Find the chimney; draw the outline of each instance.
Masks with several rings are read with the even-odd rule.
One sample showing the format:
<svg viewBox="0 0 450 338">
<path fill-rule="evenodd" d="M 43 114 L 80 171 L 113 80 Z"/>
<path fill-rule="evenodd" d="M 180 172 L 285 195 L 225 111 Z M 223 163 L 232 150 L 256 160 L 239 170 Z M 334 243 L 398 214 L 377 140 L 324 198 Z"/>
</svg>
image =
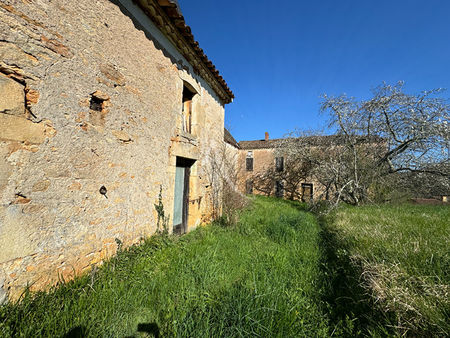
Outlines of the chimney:
<svg viewBox="0 0 450 338">
<path fill-rule="evenodd" d="M 268 141 L 269 139 L 269 133 L 267 132 L 265 132 L 265 141 Z"/>
</svg>

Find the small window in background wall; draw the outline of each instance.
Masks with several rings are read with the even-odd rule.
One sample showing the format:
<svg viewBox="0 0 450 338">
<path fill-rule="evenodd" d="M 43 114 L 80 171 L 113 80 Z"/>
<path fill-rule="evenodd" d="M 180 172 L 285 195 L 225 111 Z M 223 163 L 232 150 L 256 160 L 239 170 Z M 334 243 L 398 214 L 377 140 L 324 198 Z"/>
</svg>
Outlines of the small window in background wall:
<svg viewBox="0 0 450 338">
<path fill-rule="evenodd" d="M 249 171 L 253 171 L 253 158 L 246 158 L 246 170 Z"/>
<path fill-rule="evenodd" d="M 278 172 L 282 172 L 284 169 L 284 158 L 282 157 L 276 157 L 276 171 Z"/>
<path fill-rule="evenodd" d="M 185 85 L 183 87 L 182 108 L 182 115 L 183 119 L 182 124 L 182 129 L 183 131 L 188 133 L 192 133 L 192 100 L 195 94 Z"/>
<path fill-rule="evenodd" d="M 246 183 L 246 194 L 253 194 L 253 180 L 247 180 Z"/>
<path fill-rule="evenodd" d="M 278 179 L 275 183 L 275 196 L 279 198 L 283 198 L 284 196 L 284 183 L 282 181 L 278 181 Z"/>
<path fill-rule="evenodd" d="M 248 151 L 247 153 L 246 162 L 246 170 L 249 171 L 253 171 L 253 153 L 252 151 Z"/>
</svg>

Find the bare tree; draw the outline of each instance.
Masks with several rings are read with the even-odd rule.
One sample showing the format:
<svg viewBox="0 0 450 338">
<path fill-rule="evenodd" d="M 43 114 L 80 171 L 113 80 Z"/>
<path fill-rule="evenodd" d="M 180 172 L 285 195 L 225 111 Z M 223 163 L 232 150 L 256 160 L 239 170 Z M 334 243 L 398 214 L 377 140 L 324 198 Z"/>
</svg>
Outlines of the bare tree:
<svg viewBox="0 0 450 338">
<path fill-rule="evenodd" d="M 318 132 L 305 132 L 296 130 L 283 139 L 279 140 L 275 153 L 279 156 L 285 156 L 287 165 L 280 178 L 284 179 L 286 186 L 290 188 L 289 198 L 297 199 L 301 197 L 300 184 L 307 181 L 312 181 L 319 185 L 317 199 L 340 200 L 353 204 L 359 204 L 372 181 L 370 178 L 375 175 L 378 166 L 374 160 L 384 146 L 382 138 L 367 138 L 359 136 L 348 138 L 342 135 L 322 135 Z M 267 175 L 274 175 L 272 172 Z"/>
<path fill-rule="evenodd" d="M 283 178 L 293 186 L 308 176 L 321 185 L 322 197 L 337 202 L 341 201 L 356 205 L 374 199 L 374 194 L 380 186 L 397 182 L 404 190 L 407 176 L 412 184 L 420 179 L 424 182 L 435 182 L 440 188 L 435 191 L 445 195 L 450 193 L 450 133 L 449 128 L 450 112 L 448 100 L 439 97 L 443 90 L 425 91 L 416 95 L 404 93 L 403 82 L 392 85 L 384 84 L 373 90 L 373 97 L 368 100 L 360 100 L 344 95 L 335 97 L 324 95 L 320 110 L 330 115 L 330 127 L 336 128 L 336 134 L 326 136 L 295 131 L 279 142 L 276 152 L 287 157 L 286 163 L 296 163 L 291 173 L 287 165 Z M 277 173 L 269 172 L 265 176 L 277 177 Z"/>
<path fill-rule="evenodd" d="M 237 162 L 237 151 L 234 151 L 224 142 L 210 149 L 206 155 L 207 165 L 203 168 L 209 183 L 209 197 L 212 203 L 212 217 L 215 221 L 222 216 L 228 225 L 236 222 L 236 210 L 242 209 L 247 203 L 247 198 L 237 190 L 237 178 L 238 173 Z"/>
<path fill-rule="evenodd" d="M 381 137 L 386 141 L 387 150 L 380 159 L 379 163 L 387 164 L 389 172 L 409 171 L 424 172 L 441 175 L 449 175 L 445 168 L 449 161 L 449 151 L 450 133 L 449 129 L 450 111 L 448 101 L 437 96 L 443 89 L 425 91 L 417 95 L 411 95 L 403 92 L 403 81 L 393 86 L 384 84 L 373 91 L 374 97 L 366 101 L 357 101 L 344 95 L 337 97 L 324 96 L 322 104 L 322 110 L 330 112 L 332 125 L 338 126 L 338 132 L 348 137 L 356 136 L 373 137 Z"/>
<path fill-rule="evenodd" d="M 284 196 L 291 200 L 302 198 L 300 188 L 302 183 L 311 175 L 312 165 L 309 158 L 303 151 L 307 149 L 301 147 L 301 142 L 293 138 L 286 138 L 278 140 L 275 144 L 274 155 L 274 159 L 278 158 L 282 159 L 281 166 L 274 165 L 270 166 L 265 170 L 254 175 L 253 179 L 254 189 L 269 196 L 276 192 L 275 186 L 276 182 L 282 182 L 282 188 Z"/>
<path fill-rule="evenodd" d="M 343 137 L 348 160 L 353 167 L 352 175 L 349 175 L 347 184 L 350 189 L 357 192 L 355 204 L 368 198 L 368 189 L 371 185 L 379 183 L 388 175 L 396 173 L 407 172 L 446 178 L 449 183 L 450 135 L 449 127 L 450 115 L 450 106 L 447 99 L 440 98 L 441 89 L 426 91 L 416 95 L 408 94 L 403 91 L 403 81 L 393 85 L 384 84 L 375 89 L 371 99 L 358 101 L 345 95 L 334 97 L 324 96 L 322 104 L 322 111 L 328 112 L 331 118 L 331 125 L 337 127 L 337 133 Z M 359 141 L 371 145 L 363 147 L 358 146 Z M 361 175 L 366 176 L 361 181 Z M 447 192 L 449 187 L 447 182 Z M 367 182 L 361 185 L 363 181 Z"/>
</svg>

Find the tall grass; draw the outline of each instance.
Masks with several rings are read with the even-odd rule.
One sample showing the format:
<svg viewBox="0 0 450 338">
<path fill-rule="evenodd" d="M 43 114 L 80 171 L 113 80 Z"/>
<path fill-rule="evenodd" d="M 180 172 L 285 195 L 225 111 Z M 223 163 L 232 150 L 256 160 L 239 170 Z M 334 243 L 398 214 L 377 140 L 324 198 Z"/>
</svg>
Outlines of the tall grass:
<svg viewBox="0 0 450 338">
<path fill-rule="evenodd" d="M 233 227 L 209 226 L 198 229 L 182 237 L 155 236 L 141 245 L 121 253 L 97 271 L 60 286 L 51 292 L 28 295 L 18 304 L 0 307 L 0 336 L 116 336 L 120 337 L 136 335 L 138 331 L 161 336 L 197 337 L 224 336 L 228 337 L 251 336 L 277 337 L 302 336 L 325 336 L 329 334 L 323 299 L 322 272 L 320 268 L 319 226 L 313 216 L 298 209 L 298 205 L 278 200 L 256 197 L 251 208 L 242 214 L 238 225 Z"/>
<path fill-rule="evenodd" d="M 404 205 L 390 206 L 384 205 L 340 209 L 326 220 L 324 230 L 328 240 L 328 246 L 332 243 L 334 254 L 333 259 L 328 258 L 328 264 L 335 262 L 333 273 L 340 276 L 336 280 L 340 285 L 341 290 L 335 289 L 333 308 L 345 313 L 355 320 L 361 328 L 364 322 L 367 334 L 390 334 L 421 336 L 444 336 L 449 334 L 450 300 L 449 254 L 450 232 L 450 208 L 445 206 L 430 206 Z"/>
</svg>

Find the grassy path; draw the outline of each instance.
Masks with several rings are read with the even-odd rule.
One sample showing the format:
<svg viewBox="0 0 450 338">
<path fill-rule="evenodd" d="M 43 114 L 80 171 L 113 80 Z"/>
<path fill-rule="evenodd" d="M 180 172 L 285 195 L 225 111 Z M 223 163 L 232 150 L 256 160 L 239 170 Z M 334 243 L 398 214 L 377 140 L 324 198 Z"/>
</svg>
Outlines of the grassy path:
<svg viewBox="0 0 450 338">
<path fill-rule="evenodd" d="M 49 294 L 38 294 L 34 299 L 28 298 L 18 305 L 0 308 L 0 336 L 63 336 L 70 332 L 75 336 L 137 336 L 137 330 L 162 336 L 207 337 L 259 336 L 270 337 L 326 336 L 330 333 L 324 311 L 320 246 L 320 229 L 313 215 L 296 209 L 295 204 L 272 199 L 256 198 L 251 209 L 243 212 L 239 226 L 228 228 L 213 225 L 199 229 L 183 237 L 155 237 L 140 246 L 119 254 L 96 273 L 67 284 Z"/>
</svg>

